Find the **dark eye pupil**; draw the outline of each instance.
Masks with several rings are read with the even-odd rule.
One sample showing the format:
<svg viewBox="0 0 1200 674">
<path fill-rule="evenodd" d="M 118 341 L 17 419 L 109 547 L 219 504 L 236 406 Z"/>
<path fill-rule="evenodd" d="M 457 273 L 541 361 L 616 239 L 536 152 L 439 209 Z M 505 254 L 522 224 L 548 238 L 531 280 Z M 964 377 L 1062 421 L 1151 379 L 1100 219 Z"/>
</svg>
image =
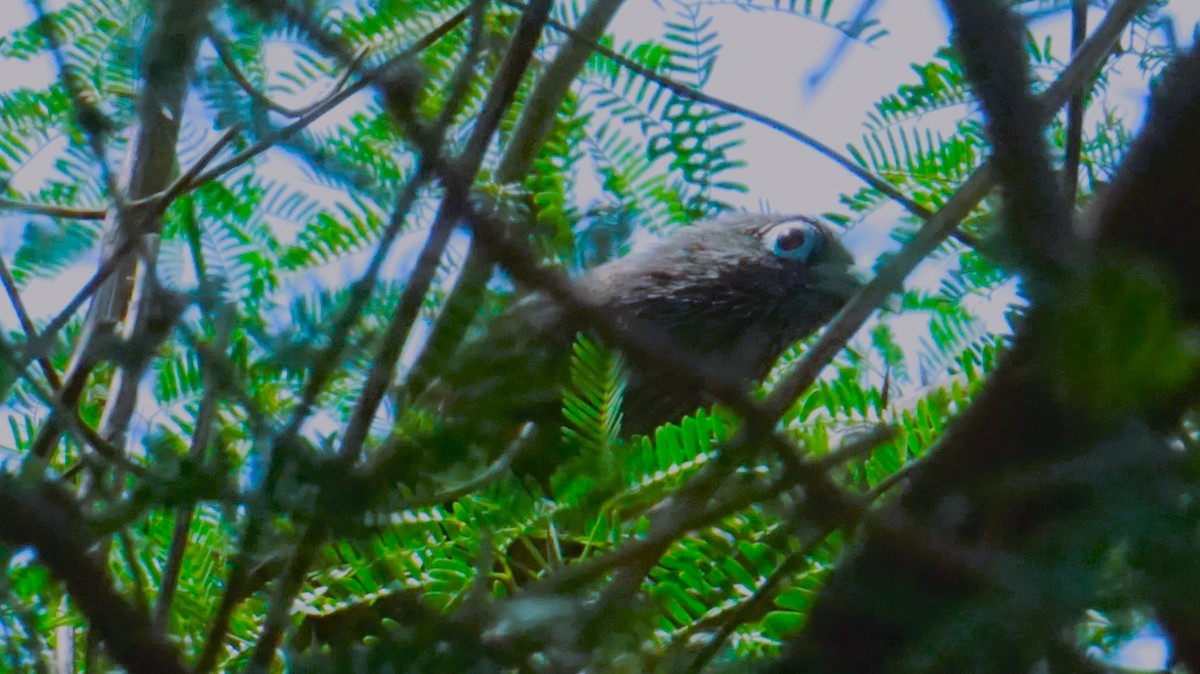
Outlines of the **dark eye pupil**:
<svg viewBox="0 0 1200 674">
<path fill-rule="evenodd" d="M 798 249 L 804 245 L 806 238 L 806 233 L 801 229 L 791 229 L 784 234 L 777 240 L 777 244 L 780 250 L 785 251 L 790 251 Z"/>
</svg>

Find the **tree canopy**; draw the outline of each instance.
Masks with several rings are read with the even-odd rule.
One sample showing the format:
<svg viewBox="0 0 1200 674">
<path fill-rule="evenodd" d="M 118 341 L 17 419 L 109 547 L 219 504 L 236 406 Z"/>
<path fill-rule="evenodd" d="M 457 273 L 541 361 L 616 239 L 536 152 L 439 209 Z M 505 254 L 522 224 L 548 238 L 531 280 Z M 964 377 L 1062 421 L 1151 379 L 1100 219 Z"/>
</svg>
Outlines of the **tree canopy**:
<svg viewBox="0 0 1200 674">
<path fill-rule="evenodd" d="M 860 114 L 864 134 L 844 150 L 708 89 L 723 44 L 717 6 L 806 18 L 838 38 L 820 76 L 839 78 L 839 50 L 886 42 L 889 26 L 871 18 L 877 1 L 675 0 L 654 39 L 627 43 L 609 32 L 621 0 L 232 0 L 28 0 L 33 20 L 0 39 L 0 59 L 53 64 L 51 83 L 0 90 L 1 280 L 14 318 L 0 333 L 0 396 L 10 431 L 0 474 L 0 661 L 11 671 L 713 672 L 1112 671 L 1133 638 L 1153 633 L 1170 655 L 1161 666 L 1200 673 L 1200 512 L 1196 406 L 1200 377 L 1200 47 L 1180 43 L 1167 0 L 943 0 L 952 29 L 944 44 Z M 897 244 L 869 265 L 872 275 L 822 332 L 787 349 L 764 382 L 720 382 L 647 334 L 626 328 L 574 279 L 628 251 L 637 232 L 669 232 L 729 211 L 742 185 L 744 132 L 765 127 L 861 181 L 823 220 L 838 233 L 866 229 Z M 453 436 L 450 373 L 468 345 L 517 312 L 532 291 L 572 318 L 563 381 L 551 381 L 555 419 Z M 645 435 L 622 431 L 630 363 L 649 363 L 671 374 L 664 386 L 706 390 L 716 403 Z M 1142 74 L 1152 100 L 1144 121 L 1127 119 L 1107 106 L 1111 80 L 1121 68 Z M 1053 43 L 1038 22 L 1069 16 L 1071 44 Z M 42 307 L 37 287 L 70 285 L 66 306 Z M 530 458 L 532 436 L 550 437 L 570 451 Z M 938 268 L 937 284 L 905 284 L 921 263 Z M 546 390 L 533 374 L 506 397 Z M 916 325 L 922 338 L 915 349 L 898 334 Z M 504 362 L 533 358 L 515 346 Z"/>
</svg>

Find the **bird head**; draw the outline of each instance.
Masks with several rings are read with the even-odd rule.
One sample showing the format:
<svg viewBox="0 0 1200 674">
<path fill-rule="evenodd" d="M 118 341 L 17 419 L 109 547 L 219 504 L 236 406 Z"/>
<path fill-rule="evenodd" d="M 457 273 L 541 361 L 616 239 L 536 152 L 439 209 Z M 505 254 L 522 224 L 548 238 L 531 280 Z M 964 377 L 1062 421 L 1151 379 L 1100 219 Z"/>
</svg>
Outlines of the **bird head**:
<svg viewBox="0 0 1200 674">
<path fill-rule="evenodd" d="M 602 303 L 630 321 L 652 324 L 739 379 L 760 379 L 784 348 L 808 335 L 830 319 L 863 284 L 853 269 L 854 259 L 826 224 L 811 216 L 742 214 L 731 215 L 685 227 L 657 244 L 594 269 L 584 282 Z"/>
</svg>

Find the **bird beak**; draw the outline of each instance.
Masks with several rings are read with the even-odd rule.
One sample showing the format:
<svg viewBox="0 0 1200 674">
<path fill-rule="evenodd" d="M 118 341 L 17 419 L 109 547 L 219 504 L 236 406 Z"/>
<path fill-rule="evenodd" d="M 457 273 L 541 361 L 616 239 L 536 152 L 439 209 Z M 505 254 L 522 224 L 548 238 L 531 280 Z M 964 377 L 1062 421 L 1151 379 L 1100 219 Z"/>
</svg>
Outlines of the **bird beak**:
<svg viewBox="0 0 1200 674">
<path fill-rule="evenodd" d="M 814 284 L 814 288 L 844 302 L 848 301 L 871 280 L 872 276 L 869 270 L 864 267 L 857 265 L 844 266 L 832 264 L 828 264 L 817 268 L 819 280 Z M 881 308 L 893 312 L 900 312 L 902 305 L 900 294 L 893 293 L 881 304 Z"/>
<path fill-rule="evenodd" d="M 843 300 L 847 300 L 860 290 L 867 282 L 870 274 L 864 269 L 856 265 L 849 265 L 842 263 L 827 263 L 813 267 L 815 281 L 811 284 L 813 288 L 821 292 Z"/>
</svg>

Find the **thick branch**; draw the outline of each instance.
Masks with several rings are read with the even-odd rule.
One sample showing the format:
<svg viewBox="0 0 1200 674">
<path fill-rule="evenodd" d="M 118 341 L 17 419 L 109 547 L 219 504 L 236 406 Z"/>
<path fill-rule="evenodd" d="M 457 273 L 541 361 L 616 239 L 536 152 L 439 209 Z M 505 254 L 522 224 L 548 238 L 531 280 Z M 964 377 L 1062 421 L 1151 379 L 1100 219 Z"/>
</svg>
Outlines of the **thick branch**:
<svg viewBox="0 0 1200 674">
<path fill-rule="evenodd" d="M 991 163 L 1004 194 L 1004 216 L 1007 225 L 1006 232 L 1013 242 L 1018 259 L 1025 270 L 1040 275 L 1060 271 L 1074 243 L 1067 209 L 1050 165 L 1049 153 L 1039 124 L 1029 124 L 1041 116 L 1042 108 L 1032 94 L 1025 50 L 1025 28 L 1012 9 L 1000 3 L 983 0 L 947 0 L 946 5 L 955 23 L 954 38 L 962 57 L 965 72 L 985 113 L 987 130 L 992 146 Z"/>
<path fill-rule="evenodd" d="M 33 547 L 39 559 L 64 585 L 89 622 L 104 641 L 113 658 L 130 672 L 150 674 L 186 673 L 177 651 L 171 643 L 152 634 L 148 618 L 115 591 L 103 567 L 92 561 L 89 551 L 93 543 L 78 512 L 69 504 L 70 497 L 46 485 L 34 491 L 9 476 L 0 478 L 0 510 L 6 514 L 0 520 L 0 538 L 13 545 Z"/>
<path fill-rule="evenodd" d="M 210 1 L 169 4 L 161 9 L 146 40 L 142 73 L 145 84 L 139 103 L 139 119 L 129 167 L 126 198 L 137 200 L 154 194 L 168 187 L 176 162 L 175 147 L 179 132 L 185 97 L 200 39 L 206 26 Z M 161 213 L 154 202 L 135 206 L 129 205 L 112 212 L 103 243 L 100 266 L 104 279 L 98 273 L 82 336 L 78 341 L 64 385 L 62 403 L 73 409 L 95 363 L 93 357 L 98 340 L 108 337 L 124 317 L 133 294 L 138 259 L 129 253 L 139 249 L 147 265 L 157 256 L 157 235 L 161 229 Z M 109 389 L 99 434 L 109 442 L 120 446 L 136 402 L 136 374 L 120 370 Z M 142 299 L 127 323 L 127 337 L 139 334 L 156 301 L 152 280 L 143 270 Z M 44 457 L 55 446 L 63 422 L 53 413 L 36 440 L 33 454 Z"/>
<path fill-rule="evenodd" d="M 1165 72 L 1142 134 L 1123 162 L 1113 187 L 1090 216 L 1096 243 L 1092 265 L 1060 280 L 1034 304 L 1012 350 L 974 403 L 951 427 L 912 476 L 908 490 L 885 510 L 926 521 L 924 529 L 952 536 L 964 547 L 991 546 L 1035 563 L 1032 572 L 1015 576 L 994 563 L 976 577 L 947 573 L 913 551 L 923 543 L 889 540 L 873 531 L 837 569 L 813 607 L 808 628 L 773 671 L 875 672 L 917 667 L 924 653 L 936 652 L 936 667 L 952 670 L 977 669 L 984 661 L 989 671 L 1022 671 L 1061 648 L 1055 638 L 1073 625 L 1103 586 L 1102 573 L 1089 564 L 1101 550 L 1128 549 L 1132 564 L 1146 568 L 1148 600 L 1154 602 L 1188 665 L 1200 667 L 1200 652 L 1191 647 L 1200 624 L 1191 580 L 1197 573 L 1192 528 L 1179 510 L 1174 461 L 1158 434 L 1173 429 L 1196 393 L 1196 381 L 1146 379 L 1144 371 L 1085 390 L 1059 367 L 1064 348 L 1073 353 L 1088 345 L 1064 344 L 1061 335 L 1071 321 L 1114 310 L 1103 302 L 1119 299 L 1120 283 L 1080 311 L 1072 291 L 1115 268 L 1122 278 L 1153 282 L 1165 294 L 1158 305 L 1168 307 L 1173 290 L 1182 324 L 1200 323 L 1200 272 L 1193 261 L 1200 252 L 1200 168 L 1194 160 L 1200 149 L 1200 51 L 1193 50 Z M 1153 324 L 1096 325 L 1098 339 L 1132 341 L 1156 338 Z M 969 634 L 975 619 L 1005 627 L 955 648 L 946 648 L 949 623 Z M 1170 533 L 1146 529 L 1147 521 L 1172 521 Z M 1071 584 L 1063 585 L 1049 571 L 1071 569 Z M 1093 362 L 1095 370 L 1111 371 L 1119 362 Z M 1141 395 L 1124 395 L 1124 386 L 1146 387 Z M 985 618 L 978 607 L 994 607 Z M 1046 596 L 1033 603 L 1022 597 Z"/>
</svg>

